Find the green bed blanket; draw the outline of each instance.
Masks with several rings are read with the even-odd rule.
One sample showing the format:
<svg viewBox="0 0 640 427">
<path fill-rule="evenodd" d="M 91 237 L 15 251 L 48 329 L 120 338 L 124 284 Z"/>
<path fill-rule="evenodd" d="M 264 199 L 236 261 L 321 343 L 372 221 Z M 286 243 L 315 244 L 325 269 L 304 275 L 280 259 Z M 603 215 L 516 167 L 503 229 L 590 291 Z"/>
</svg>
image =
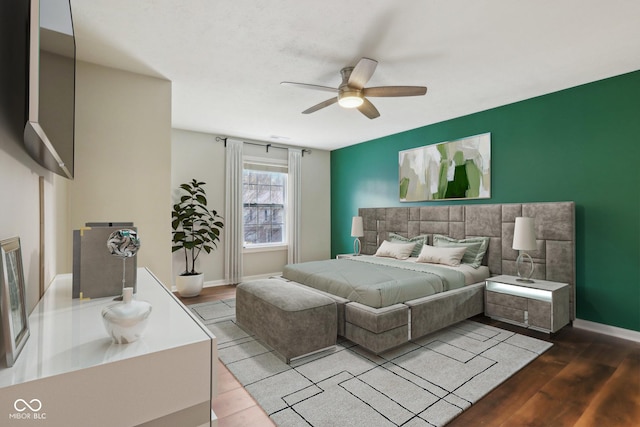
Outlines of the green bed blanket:
<svg viewBox="0 0 640 427">
<path fill-rule="evenodd" d="M 316 261 L 286 265 L 283 270 L 283 278 L 294 281 L 319 290 L 376 308 L 384 307 L 465 286 L 465 277 L 461 272 L 431 264 L 414 263 L 387 258 L 368 256 L 360 256 L 346 259 Z"/>
</svg>

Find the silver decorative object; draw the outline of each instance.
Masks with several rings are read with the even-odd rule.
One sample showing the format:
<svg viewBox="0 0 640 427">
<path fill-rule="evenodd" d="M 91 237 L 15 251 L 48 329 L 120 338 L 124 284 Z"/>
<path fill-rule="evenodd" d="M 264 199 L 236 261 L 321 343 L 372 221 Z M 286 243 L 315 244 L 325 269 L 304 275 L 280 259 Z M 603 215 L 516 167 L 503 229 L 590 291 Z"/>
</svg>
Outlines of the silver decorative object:
<svg viewBox="0 0 640 427">
<path fill-rule="evenodd" d="M 124 291 L 126 284 L 125 276 L 126 266 L 125 260 L 136 255 L 140 247 L 141 243 L 136 231 L 128 229 L 121 229 L 110 234 L 107 243 L 107 247 L 111 255 L 122 258 L 123 265 L 122 286 Z M 118 297 L 120 300 L 122 297 Z"/>
</svg>

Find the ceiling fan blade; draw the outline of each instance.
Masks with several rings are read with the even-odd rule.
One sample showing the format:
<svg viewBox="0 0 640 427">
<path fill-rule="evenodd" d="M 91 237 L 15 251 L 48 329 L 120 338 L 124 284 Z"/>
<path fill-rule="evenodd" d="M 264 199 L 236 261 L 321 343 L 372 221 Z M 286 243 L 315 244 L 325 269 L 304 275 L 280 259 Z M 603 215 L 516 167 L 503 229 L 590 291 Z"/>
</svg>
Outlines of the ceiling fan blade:
<svg viewBox="0 0 640 427">
<path fill-rule="evenodd" d="M 422 86 L 385 86 L 381 87 L 372 87 L 363 89 L 363 95 L 371 97 L 393 97 L 412 96 L 416 96 L 425 95 L 427 91 L 427 88 Z"/>
<path fill-rule="evenodd" d="M 331 98 L 313 106 L 302 112 L 302 114 L 309 114 L 326 107 L 331 105 L 337 102 L 339 98 L 335 97 Z"/>
<path fill-rule="evenodd" d="M 358 89 L 362 89 L 372 76 L 377 66 L 378 62 L 374 60 L 367 58 L 362 57 L 353 69 L 349 78 L 348 83 L 349 86 Z"/>
<path fill-rule="evenodd" d="M 361 106 L 357 107 L 359 111 L 370 119 L 374 119 L 380 116 L 379 112 L 373 104 L 365 98 L 363 103 Z"/>
<path fill-rule="evenodd" d="M 336 93 L 339 89 L 325 86 L 310 84 L 284 81 L 280 83 L 283 85 L 297 87 L 299 87 L 309 89 L 318 90 Z"/>
</svg>

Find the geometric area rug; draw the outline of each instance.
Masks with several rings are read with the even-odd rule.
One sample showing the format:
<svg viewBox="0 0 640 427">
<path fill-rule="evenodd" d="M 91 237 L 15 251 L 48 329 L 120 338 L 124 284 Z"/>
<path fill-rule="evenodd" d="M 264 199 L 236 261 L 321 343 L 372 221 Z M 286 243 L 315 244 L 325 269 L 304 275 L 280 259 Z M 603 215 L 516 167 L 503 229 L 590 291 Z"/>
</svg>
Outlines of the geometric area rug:
<svg viewBox="0 0 640 427">
<path fill-rule="evenodd" d="M 295 359 L 288 366 L 268 348 L 235 323 L 235 298 L 191 305 L 189 307 L 217 337 L 219 358 L 278 426 L 370 426 L 443 426 L 552 346 L 551 343 L 479 323 L 466 320 L 376 356 L 342 337 L 334 349 Z"/>
</svg>

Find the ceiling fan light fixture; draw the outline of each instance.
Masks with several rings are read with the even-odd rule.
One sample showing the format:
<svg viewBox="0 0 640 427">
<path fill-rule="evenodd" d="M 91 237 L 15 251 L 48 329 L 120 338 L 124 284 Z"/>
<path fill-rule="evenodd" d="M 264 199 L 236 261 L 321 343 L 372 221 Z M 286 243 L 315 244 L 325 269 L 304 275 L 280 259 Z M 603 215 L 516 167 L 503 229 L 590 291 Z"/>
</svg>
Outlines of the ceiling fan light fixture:
<svg viewBox="0 0 640 427">
<path fill-rule="evenodd" d="M 342 82 L 337 89 L 331 87 L 312 84 L 284 81 L 280 84 L 336 93 L 338 94 L 303 111 L 302 114 L 309 114 L 337 103 L 344 108 L 352 109 L 356 108 L 365 116 L 370 119 L 374 119 L 380 116 L 379 112 L 369 100 L 370 97 L 401 97 L 426 95 L 427 88 L 423 86 L 388 86 L 366 87 L 376 68 L 378 62 L 373 59 L 362 57 L 354 67 L 345 67 L 340 70 Z"/>
<path fill-rule="evenodd" d="M 364 101 L 361 92 L 358 90 L 351 90 L 347 89 L 339 93 L 338 100 L 339 105 L 345 108 L 356 108 L 362 105 Z"/>
</svg>

